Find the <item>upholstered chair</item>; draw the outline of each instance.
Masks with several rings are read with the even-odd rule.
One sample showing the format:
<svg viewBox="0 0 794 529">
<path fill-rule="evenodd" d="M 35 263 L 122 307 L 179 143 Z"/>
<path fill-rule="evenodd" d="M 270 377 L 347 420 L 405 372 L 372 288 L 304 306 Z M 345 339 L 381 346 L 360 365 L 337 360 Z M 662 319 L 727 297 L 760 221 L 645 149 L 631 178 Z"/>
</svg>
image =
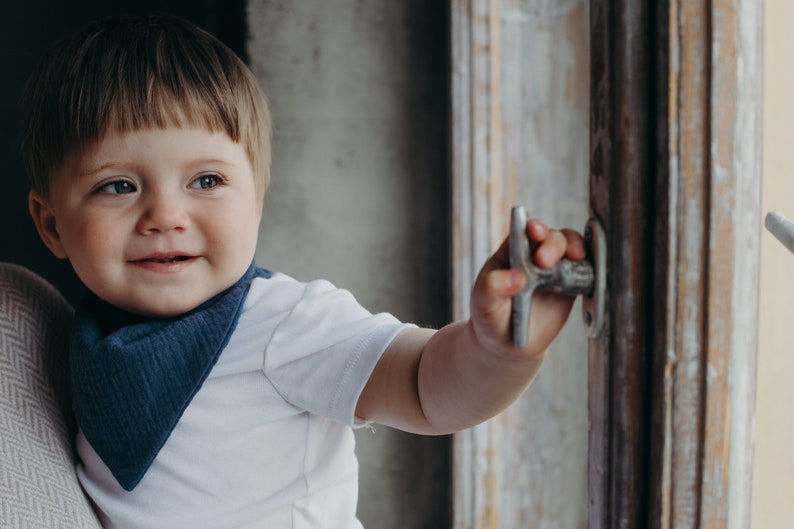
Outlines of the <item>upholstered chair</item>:
<svg viewBox="0 0 794 529">
<path fill-rule="evenodd" d="M 101 527 L 76 478 L 73 441 L 75 425 L 69 401 L 67 347 L 72 309 L 60 294 L 46 281 L 24 268 L 6 263 L 0 263 L 0 527 L 17 529 L 36 528 L 97 528 Z"/>
</svg>

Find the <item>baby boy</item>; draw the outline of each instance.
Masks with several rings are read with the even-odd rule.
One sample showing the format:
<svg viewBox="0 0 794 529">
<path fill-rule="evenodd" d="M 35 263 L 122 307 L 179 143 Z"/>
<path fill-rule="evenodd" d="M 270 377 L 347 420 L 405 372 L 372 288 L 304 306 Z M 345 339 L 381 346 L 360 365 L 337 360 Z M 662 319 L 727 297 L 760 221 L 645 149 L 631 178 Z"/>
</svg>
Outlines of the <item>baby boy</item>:
<svg viewBox="0 0 794 529">
<path fill-rule="evenodd" d="M 23 101 L 23 155 L 32 185 L 28 206 L 42 240 L 55 255 L 68 260 L 91 294 L 76 310 L 70 349 L 71 387 L 77 423 L 78 476 L 106 528 L 207 527 L 356 528 L 357 469 L 352 428 L 372 421 L 419 434 L 447 434 L 475 425 L 502 411 L 523 392 L 540 368 L 547 347 L 567 319 L 573 299 L 553 294 L 536 296 L 527 346 L 516 350 L 510 331 L 511 299 L 526 284 L 523 272 L 509 269 L 506 243 L 485 263 L 472 290 L 470 318 L 435 331 L 400 322 L 388 314 L 370 314 L 347 292 L 321 280 L 305 283 L 257 267 L 253 262 L 270 164 L 270 117 L 265 97 L 248 68 L 218 40 L 185 21 L 166 16 L 117 17 L 98 22 L 55 47 L 31 77 Z M 539 221 L 529 221 L 526 229 L 537 265 L 551 268 L 561 257 L 584 258 L 583 240 L 576 232 L 551 230 Z"/>
</svg>

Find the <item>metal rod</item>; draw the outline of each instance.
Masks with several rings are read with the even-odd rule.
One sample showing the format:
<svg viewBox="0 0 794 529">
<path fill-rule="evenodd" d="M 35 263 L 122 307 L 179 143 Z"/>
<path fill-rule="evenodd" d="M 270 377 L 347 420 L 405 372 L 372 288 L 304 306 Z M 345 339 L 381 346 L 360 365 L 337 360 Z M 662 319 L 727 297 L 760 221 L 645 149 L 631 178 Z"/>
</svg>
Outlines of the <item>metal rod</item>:
<svg viewBox="0 0 794 529">
<path fill-rule="evenodd" d="M 765 220 L 765 226 L 769 232 L 777 238 L 790 252 L 794 253 L 794 222 L 791 222 L 779 213 L 772 211 L 767 214 Z"/>
</svg>

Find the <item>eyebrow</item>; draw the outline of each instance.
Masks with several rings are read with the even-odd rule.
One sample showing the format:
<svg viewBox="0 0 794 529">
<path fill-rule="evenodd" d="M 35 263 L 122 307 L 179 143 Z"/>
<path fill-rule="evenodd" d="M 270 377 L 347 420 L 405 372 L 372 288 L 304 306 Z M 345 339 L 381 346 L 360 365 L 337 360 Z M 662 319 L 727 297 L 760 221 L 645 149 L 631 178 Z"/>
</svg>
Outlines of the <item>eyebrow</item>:
<svg viewBox="0 0 794 529">
<path fill-rule="evenodd" d="M 217 164 L 233 167 L 237 165 L 225 160 L 214 158 L 206 158 L 208 159 L 203 159 L 192 162 L 187 165 L 192 166 L 211 164 Z"/>
<path fill-rule="evenodd" d="M 106 169 L 111 169 L 117 167 L 125 167 L 133 164 L 135 162 L 118 162 L 114 161 L 112 162 L 108 162 L 80 173 L 79 177 L 85 177 L 94 175 Z M 210 164 L 218 164 L 230 167 L 235 167 L 236 164 L 223 160 L 215 158 L 206 158 L 193 161 L 185 165 L 188 167 L 192 167 Z"/>
<path fill-rule="evenodd" d="M 107 169 L 119 166 L 127 165 L 126 163 L 112 162 L 108 162 L 80 173 L 79 177 L 85 177 L 94 175 L 106 169 Z"/>
</svg>

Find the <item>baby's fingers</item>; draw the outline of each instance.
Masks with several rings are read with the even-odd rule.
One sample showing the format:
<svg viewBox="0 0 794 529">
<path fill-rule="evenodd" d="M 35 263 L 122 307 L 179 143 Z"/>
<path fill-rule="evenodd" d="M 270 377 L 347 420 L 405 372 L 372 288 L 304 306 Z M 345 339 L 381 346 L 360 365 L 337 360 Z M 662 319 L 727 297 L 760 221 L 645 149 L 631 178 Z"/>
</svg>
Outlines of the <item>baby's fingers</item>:
<svg viewBox="0 0 794 529">
<path fill-rule="evenodd" d="M 522 271 L 513 269 L 491 269 L 483 270 L 475 283 L 470 301 L 471 315 L 477 333 L 482 343 L 500 344 L 499 348 L 510 341 L 510 316 L 512 308 L 512 297 L 520 292 L 526 283 L 526 276 Z"/>
<path fill-rule="evenodd" d="M 563 232 L 556 230 L 548 230 L 546 236 L 534 250 L 533 259 L 537 266 L 546 269 L 552 268 L 559 260 L 565 256 L 568 246 L 568 240 Z"/>
<path fill-rule="evenodd" d="M 583 259 L 586 254 L 583 239 L 579 233 L 574 230 L 568 229 L 557 230 L 548 228 L 541 220 L 533 219 L 527 224 L 527 235 L 530 241 L 534 244 L 533 259 L 537 266 L 546 269 L 553 267 L 558 261 L 564 257 L 575 260 Z"/>
<path fill-rule="evenodd" d="M 565 255 L 567 257 L 574 260 L 580 260 L 586 258 L 586 250 L 583 237 L 580 233 L 574 230 L 565 228 L 561 230 L 567 241 L 567 247 Z"/>
<path fill-rule="evenodd" d="M 513 296 L 519 293 L 526 283 L 526 276 L 523 271 L 516 269 L 494 269 L 481 274 L 480 278 L 475 285 L 473 299 L 482 312 L 488 312 L 495 306 L 501 304 L 504 300 L 508 300 Z"/>
</svg>

